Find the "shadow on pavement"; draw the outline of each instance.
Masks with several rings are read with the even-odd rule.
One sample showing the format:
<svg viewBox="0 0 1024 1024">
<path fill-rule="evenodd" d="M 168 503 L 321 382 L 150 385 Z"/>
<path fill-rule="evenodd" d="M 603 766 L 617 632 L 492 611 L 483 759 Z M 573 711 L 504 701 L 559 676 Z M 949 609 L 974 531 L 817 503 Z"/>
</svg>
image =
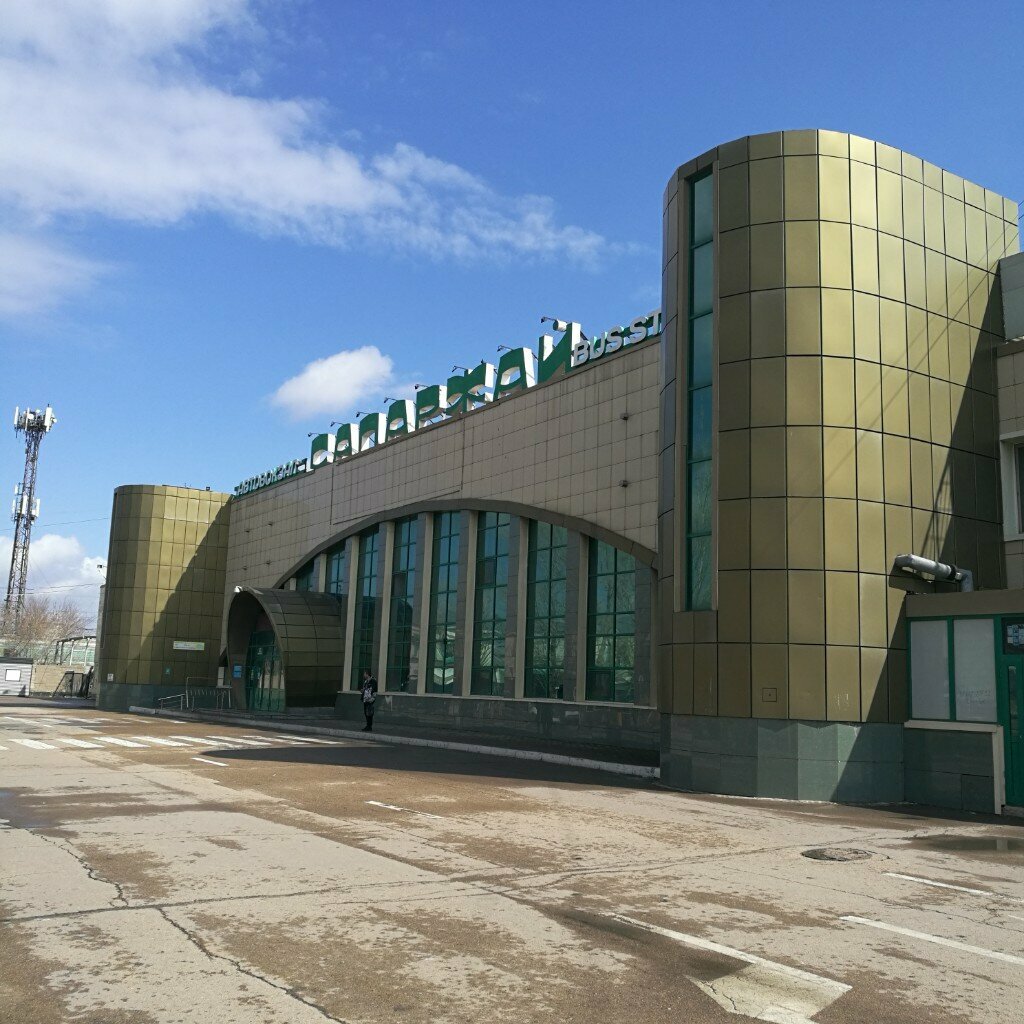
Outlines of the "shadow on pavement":
<svg viewBox="0 0 1024 1024">
<path fill-rule="evenodd" d="M 653 781 L 599 770 L 535 761 L 432 748 L 403 746 L 372 742 L 364 744 L 340 740 L 338 744 L 296 747 L 290 746 L 238 749 L 222 749 L 212 746 L 202 753 L 226 761 L 242 761 L 259 764 L 336 766 L 471 777 L 492 778 L 574 785 L 613 787 L 633 790 L 656 788 Z"/>
</svg>

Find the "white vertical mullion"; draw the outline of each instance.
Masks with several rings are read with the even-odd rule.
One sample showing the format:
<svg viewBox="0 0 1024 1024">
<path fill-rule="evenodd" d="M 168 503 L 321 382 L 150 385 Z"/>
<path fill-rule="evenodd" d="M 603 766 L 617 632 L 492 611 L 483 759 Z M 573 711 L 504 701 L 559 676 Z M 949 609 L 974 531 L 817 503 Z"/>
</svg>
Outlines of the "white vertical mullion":
<svg viewBox="0 0 1024 1024">
<path fill-rule="evenodd" d="M 478 527 L 479 511 L 469 511 L 469 535 L 466 539 L 467 565 L 465 607 L 463 626 L 464 648 L 460 694 L 467 697 L 471 692 L 471 686 L 473 659 L 476 577 Z"/>
<path fill-rule="evenodd" d="M 422 564 L 422 574 L 420 582 L 419 635 L 419 645 L 417 663 L 418 669 L 414 692 L 425 693 L 427 674 L 430 668 L 429 660 L 432 641 L 429 635 L 430 627 L 430 615 L 433 569 L 433 543 L 435 524 L 435 513 L 425 512 L 423 516 L 424 524 L 422 532 L 423 553 Z"/>
<path fill-rule="evenodd" d="M 586 701 L 586 679 L 588 656 L 587 644 L 588 624 L 589 565 L 592 541 L 587 535 L 580 535 L 580 549 L 577 599 L 578 603 L 576 644 L 577 650 L 575 701 L 580 702 Z"/>
<path fill-rule="evenodd" d="M 516 654 L 515 660 L 516 670 L 514 681 L 514 697 L 522 700 L 525 690 L 527 627 L 527 604 L 529 541 L 529 520 L 523 517 L 518 517 L 519 533 L 517 585 L 516 624 L 515 644 Z"/>
<path fill-rule="evenodd" d="M 378 667 L 377 672 L 380 690 L 386 690 L 388 644 L 390 628 L 390 609 L 394 556 L 395 523 L 393 520 L 383 524 L 384 555 L 380 593 L 381 609 L 381 624 L 376 663 Z"/>
<path fill-rule="evenodd" d="M 343 674 L 341 689 L 346 690 L 351 688 L 350 684 L 353 664 L 355 622 L 356 616 L 358 568 L 360 541 L 358 535 L 349 538 L 347 554 L 348 562 L 348 606 L 346 612 L 346 645 Z"/>
</svg>

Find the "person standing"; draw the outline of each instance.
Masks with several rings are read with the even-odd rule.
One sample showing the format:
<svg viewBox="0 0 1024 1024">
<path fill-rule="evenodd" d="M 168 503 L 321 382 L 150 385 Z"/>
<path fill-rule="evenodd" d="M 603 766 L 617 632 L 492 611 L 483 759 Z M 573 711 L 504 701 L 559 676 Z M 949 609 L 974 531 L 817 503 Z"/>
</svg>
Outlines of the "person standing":
<svg viewBox="0 0 1024 1024">
<path fill-rule="evenodd" d="M 366 723 L 362 731 L 372 731 L 375 700 L 378 689 L 377 681 L 367 668 L 363 671 L 362 698 L 363 707 Z"/>
</svg>

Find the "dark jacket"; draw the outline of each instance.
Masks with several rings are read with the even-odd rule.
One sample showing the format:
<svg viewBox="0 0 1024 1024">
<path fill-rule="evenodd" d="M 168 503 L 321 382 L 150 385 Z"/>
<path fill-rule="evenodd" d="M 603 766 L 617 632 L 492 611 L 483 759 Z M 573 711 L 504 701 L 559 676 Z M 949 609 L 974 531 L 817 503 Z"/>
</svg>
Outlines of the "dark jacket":
<svg viewBox="0 0 1024 1024">
<path fill-rule="evenodd" d="M 376 678 L 372 676 L 368 679 L 364 679 L 361 686 L 361 690 L 362 700 L 364 705 L 372 705 L 378 690 L 378 684 Z"/>
</svg>

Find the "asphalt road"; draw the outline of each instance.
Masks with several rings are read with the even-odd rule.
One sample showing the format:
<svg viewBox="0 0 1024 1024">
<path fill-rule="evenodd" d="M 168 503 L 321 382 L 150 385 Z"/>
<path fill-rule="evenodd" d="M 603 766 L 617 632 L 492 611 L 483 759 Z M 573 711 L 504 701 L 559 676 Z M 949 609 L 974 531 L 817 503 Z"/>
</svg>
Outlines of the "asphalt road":
<svg viewBox="0 0 1024 1024">
<path fill-rule="evenodd" d="M 0 1018 L 13 1024 L 240 1022 L 721 1022 L 755 1018 L 782 1024 L 856 1022 L 1015 1022 L 1024 1020 L 1024 827 L 985 818 L 938 818 L 902 809 L 869 809 L 684 795 L 598 772 L 380 743 L 335 741 L 38 704 L 0 699 Z M 811 848 L 863 850 L 864 860 L 822 861 L 803 856 Z"/>
</svg>

